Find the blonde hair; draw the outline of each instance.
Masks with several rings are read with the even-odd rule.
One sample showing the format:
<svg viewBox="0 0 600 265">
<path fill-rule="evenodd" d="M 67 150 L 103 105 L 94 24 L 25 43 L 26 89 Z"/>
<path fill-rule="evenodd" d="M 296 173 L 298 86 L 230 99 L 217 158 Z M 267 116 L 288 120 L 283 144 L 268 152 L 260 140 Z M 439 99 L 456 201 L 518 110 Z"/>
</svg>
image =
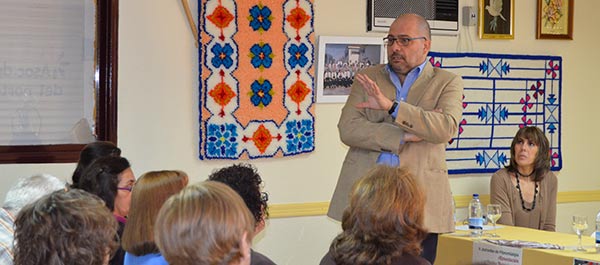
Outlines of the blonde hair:
<svg viewBox="0 0 600 265">
<path fill-rule="evenodd" d="M 124 250 L 138 256 L 154 253 L 160 253 L 154 241 L 154 228 L 156 219 L 162 206 L 167 199 L 180 191 L 187 185 L 188 177 L 184 171 L 168 170 L 164 171 L 153 171 L 143 174 L 137 181 L 132 191 L 131 200 L 131 210 L 128 216 L 127 224 L 124 230 L 122 240 L 122 245 Z"/>
<path fill-rule="evenodd" d="M 241 242 L 245 233 L 247 242 L 252 240 L 255 223 L 254 219 L 241 197 L 227 185 L 213 181 L 206 181 L 185 187 L 179 194 L 173 196 L 165 202 L 160 211 L 155 226 L 155 240 L 161 253 L 169 263 L 174 265 L 201 264 L 233 264 L 239 262 L 243 257 Z"/>
</svg>

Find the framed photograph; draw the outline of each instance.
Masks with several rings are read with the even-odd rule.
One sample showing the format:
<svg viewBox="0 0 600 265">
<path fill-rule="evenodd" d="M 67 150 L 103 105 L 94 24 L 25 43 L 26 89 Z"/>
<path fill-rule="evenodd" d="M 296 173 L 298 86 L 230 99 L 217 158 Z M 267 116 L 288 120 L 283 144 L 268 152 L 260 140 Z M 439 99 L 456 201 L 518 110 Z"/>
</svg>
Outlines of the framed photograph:
<svg viewBox="0 0 600 265">
<path fill-rule="evenodd" d="M 479 0 L 479 35 L 481 39 L 514 39 L 514 0 Z"/>
<path fill-rule="evenodd" d="M 318 40 L 319 45 L 318 52 L 317 79 L 317 103 L 344 103 L 350 93 L 354 75 L 362 69 L 377 64 L 384 63 L 385 59 L 385 51 L 383 43 L 383 37 L 355 37 L 333 36 L 320 36 Z"/>
<path fill-rule="evenodd" d="M 536 39 L 564 39 L 573 40 L 573 20 L 574 0 L 537 0 L 537 32 Z"/>
</svg>

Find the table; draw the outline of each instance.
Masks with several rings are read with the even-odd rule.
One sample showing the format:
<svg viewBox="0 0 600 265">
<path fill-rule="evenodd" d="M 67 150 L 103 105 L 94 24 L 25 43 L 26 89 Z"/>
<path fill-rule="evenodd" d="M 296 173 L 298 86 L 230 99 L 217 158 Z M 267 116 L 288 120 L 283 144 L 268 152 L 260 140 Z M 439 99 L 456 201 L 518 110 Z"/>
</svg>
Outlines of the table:
<svg viewBox="0 0 600 265">
<path fill-rule="evenodd" d="M 472 265 L 473 243 L 475 239 L 468 236 L 469 231 L 457 231 L 455 233 L 449 234 L 441 234 L 438 239 L 437 257 L 434 265 Z M 564 250 L 524 249 L 522 257 L 523 264 L 528 264 L 555 265 L 566 264 L 573 265 L 574 258 L 589 260 L 600 262 L 600 254 L 593 252 L 592 247 L 595 243 L 594 239 L 587 234 L 582 237 L 582 243 L 586 248 L 591 249 L 587 252 L 578 252 L 568 249 Z M 501 237 L 489 239 L 520 240 L 556 244 L 563 246 L 572 247 L 577 246 L 578 240 L 576 234 L 569 234 L 544 231 L 520 227 L 507 226 L 503 226 L 494 231 Z M 482 238 L 490 238 L 485 236 Z"/>
</svg>

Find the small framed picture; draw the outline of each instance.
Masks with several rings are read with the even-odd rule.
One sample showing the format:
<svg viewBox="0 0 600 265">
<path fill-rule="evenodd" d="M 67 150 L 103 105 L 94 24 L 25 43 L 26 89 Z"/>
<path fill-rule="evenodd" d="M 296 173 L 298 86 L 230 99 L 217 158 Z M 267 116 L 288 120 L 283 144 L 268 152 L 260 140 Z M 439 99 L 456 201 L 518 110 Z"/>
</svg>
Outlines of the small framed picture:
<svg viewBox="0 0 600 265">
<path fill-rule="evenodd" d="M 514 39 L 514 0 L 479 0 L 479 35 L 481 39 Z"/>
<path fill-rule="evenodd" d="M 383 38 L 375 37 L 355 37 L 333 36 L 320 36 L 318 40 L 319 44 L 318 53 L 317 78 L 317 103 L 344 103 L 349 95 L 354 77 L 356 73 L 365 68 L 377 64 L 384 63 L 385 53 L 383 42 Z"/>
<path fill-rule="evenodd" d="M 574 0 L 537 0 L 537 30 L 536 39 L 564 39 L 573 40 L 573 20 Z"/>
</svg>

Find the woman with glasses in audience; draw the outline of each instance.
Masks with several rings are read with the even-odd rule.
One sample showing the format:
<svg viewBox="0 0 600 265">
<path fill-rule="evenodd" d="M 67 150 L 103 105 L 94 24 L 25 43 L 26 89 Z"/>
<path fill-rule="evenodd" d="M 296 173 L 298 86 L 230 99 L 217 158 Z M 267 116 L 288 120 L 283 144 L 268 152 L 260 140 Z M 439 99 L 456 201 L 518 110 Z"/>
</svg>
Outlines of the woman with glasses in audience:
<svg viewBox="0 0 600 265">
<path fill-rule="evenodd" d="M 87 192 L 76 189 L 69 190 L 59 190 L 45 196 L 31 204 L 24 207 L 20 212 L 15 222 L 15 265 L 103 265 L 108 264 L 110 256 L 114 252 L 118 245 L 116 238 L 117 223 L 100 198 Z"/>
<path fill-rule="evenodd" d="M 255 235 L 261 232 L 265 227 L 265 220 L 268 216 L 268 207 L 267 203 L 268 199 L 268 194 L 261 191 L 262 180 L 255 167 L 249 164 L 238 164 L 220 169 L 214 172 L 209 176 L 209 180 L 216 181 L 226 184 L 240 195 L 248 208 L 253 215 L 256 223 L 254 233 Z M 251 265 L 274 265 L 275 263 L 262 254 L 251 250 Z"/>
<path fill-rule="evenodd" d="M 350 204 L 343 214 L 342 223 L 343 232 L 336 237 L 331 244 L 329 251 L 321 261 L 320 265 L 398 265 L 402 264 L 421 265 L 430 264 L 427 260 L 419 256 L 422 250 L 421 242 L 427 235 L 427 231 L 423 228 L 425 200 L 425 196 L 419 184 L 407 169 L 378 165 L 357 181 L 354 185 L 351 193 Z"/>
<path fill-rule="evenodd" d="M 124 262 L 125 265 L 164 265 L 168 264 L 159 251 L 154 240 L 154 229 L 155 223 L 159 210 L 167 199 L 171 196 L 181 191 L 188 184 L 188 177 L 186 173 L 181 171 L 176 171 L 166 170 L 164 171 L 154 171 L 145 173 L 138 179 L 132 192 L 131 207 L 128 218 L 128 223 L 124 231 L 122 239 L 122 247 L 126 252 Z"/>
<path fill-rule="evenodd" d="M 131 192 L 135 183 L 135 178 L 127 158 L 119 157 L 109 156 L 100 158 L 91 164 L 82 174 L 76 188 L 82 189 L 98 196 L 105 202 L 107 208 L 109 208 L 118 222 L 119 226 L 118 232 L 119 238 L 122 235 L 130 208 L 131 198 Z M 110 265 L 123 265 L 124 252 L 120 247 L 114 256 L 110 261 Z"/>
<path fill-rule="evenodd" d="M 250 212 L 239 195 L 227 185 L 214 181 L 205 181 L 200 183 L 189 185 L 179 193 L 171 197 L 163 205 L 159 213 L 154 230 L 155 240 L 162 254 L 170 264 L 185 265 L 211 265 L 215 264 L 228 265 L 250 265 L 250 247 L 254 233 L 255 222 Z"/>
</svg>

